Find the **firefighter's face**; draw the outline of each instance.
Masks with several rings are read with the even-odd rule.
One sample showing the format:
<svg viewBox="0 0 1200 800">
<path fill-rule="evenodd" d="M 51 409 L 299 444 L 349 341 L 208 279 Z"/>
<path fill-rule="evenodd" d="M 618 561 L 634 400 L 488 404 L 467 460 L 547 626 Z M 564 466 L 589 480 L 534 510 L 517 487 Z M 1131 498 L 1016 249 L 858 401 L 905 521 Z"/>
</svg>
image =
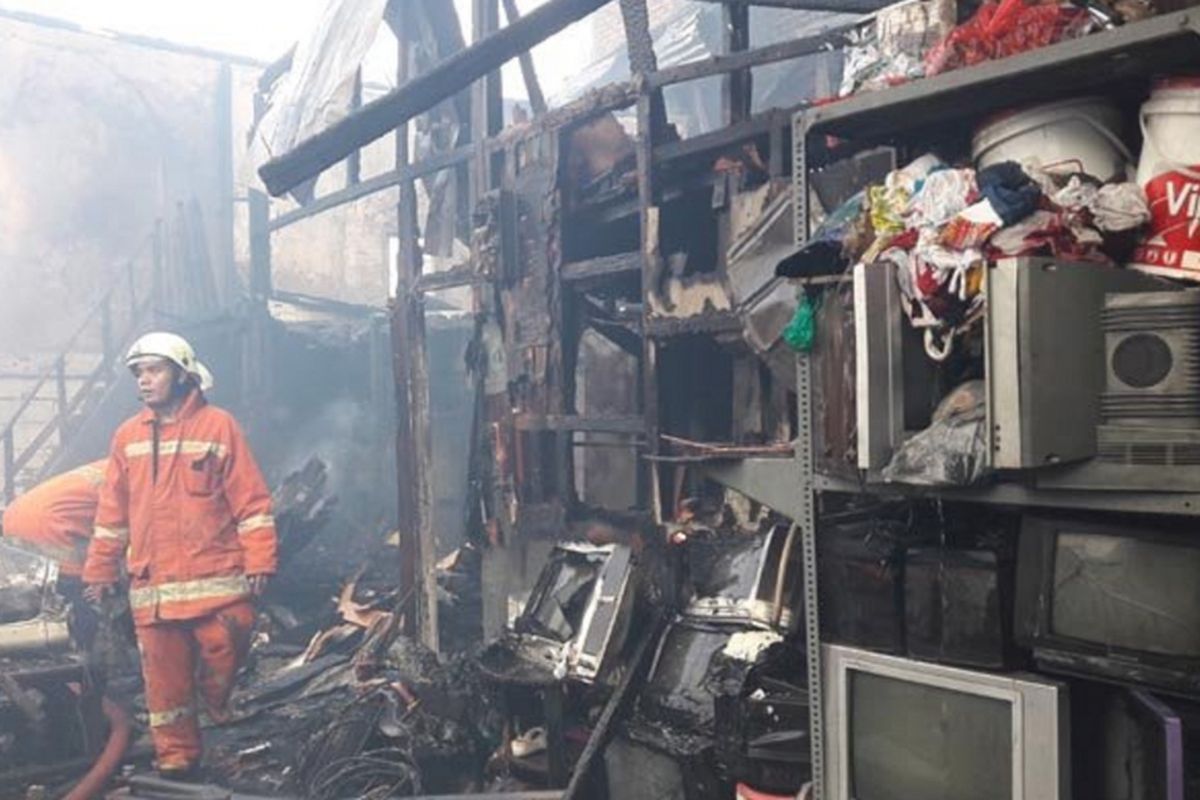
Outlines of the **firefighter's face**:
<svg viewBox="0 0 1200 800">
<path fill-rule="evenodd" d="M 136 379 L 140 398 L 149 407 L 158 408 L 169 404 L 181 389 L 180 380 L 181 371 L 172 363 L 164 359 L 154 359 L 137 363 L 131 368 Z"/>
</svg>

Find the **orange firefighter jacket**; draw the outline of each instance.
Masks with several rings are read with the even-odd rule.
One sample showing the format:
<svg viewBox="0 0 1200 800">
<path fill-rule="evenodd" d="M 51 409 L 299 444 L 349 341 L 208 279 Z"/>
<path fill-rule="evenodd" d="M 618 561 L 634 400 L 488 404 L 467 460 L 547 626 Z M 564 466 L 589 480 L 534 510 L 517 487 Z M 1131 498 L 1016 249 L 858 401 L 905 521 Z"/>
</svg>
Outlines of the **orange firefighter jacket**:
<svg viewBox="0 0 1200 800">
<path fill-rule="evenodd" d="M 276 536 L 269 492 L 239 426 L 229 413 L 208 404 L 199 390 L 193 390 L 172 422 L 160 423 L 149 408 L 122 424 L 114 436 L 83 578 L 90 585 L 116 582 L 123 553 L 130 580 L 130 602 L 135 624 L 144 625 L 163 620 L 185 620 L 206 616 L 249 595 L 248 575 L 273 574 L 277 566 Z"/>
<path fill-rule="evenodd" d="M 82 572 L 97 508 L 99 491 L 104 479 L 106 461 L 100 460 L 48 479 L 19 496 L 5 509 L 1 525 L 5 536 L 23 543 L 30 549 L 58 562 L 61 574 L 78 577 Z"/>
</svg>

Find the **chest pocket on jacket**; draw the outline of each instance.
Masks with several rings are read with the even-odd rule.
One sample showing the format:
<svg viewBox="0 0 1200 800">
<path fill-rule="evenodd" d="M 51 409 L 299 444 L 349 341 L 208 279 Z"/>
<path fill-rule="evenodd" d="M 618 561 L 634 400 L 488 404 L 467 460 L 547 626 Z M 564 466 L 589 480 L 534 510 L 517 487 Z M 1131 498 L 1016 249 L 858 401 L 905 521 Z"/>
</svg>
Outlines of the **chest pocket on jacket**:
<svg viewBox="0 0 1200 800">
<path fill-rule="evenodd" d="M 221 462 L 215 450 L 209 450 L 201 455 L 184 457 L 184 485 L 187 492 L 195 496 L 210 496 L 220 489 L 222 480 L 221 471 Z"/>
</svg>

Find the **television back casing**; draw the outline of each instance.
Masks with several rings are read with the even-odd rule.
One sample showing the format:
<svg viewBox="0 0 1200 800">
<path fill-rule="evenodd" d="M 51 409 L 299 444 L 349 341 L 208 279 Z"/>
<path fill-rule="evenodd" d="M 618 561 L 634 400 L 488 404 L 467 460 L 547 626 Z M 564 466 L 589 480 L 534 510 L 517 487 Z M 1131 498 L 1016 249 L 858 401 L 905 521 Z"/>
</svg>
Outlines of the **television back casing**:
<svg viewBox="0 0 1200 800">
<path fill-rule="evenodd" d="M 1071 684 L 1075 793 L 1088 800 L 1185 800 L 1185 753 L 1182 721 L 1176 710 L 1144 690 L 1087 681 L 1076 681 Z"/>
<path fill-rule="evenodd" d="M 831 642 L 899 654 L 904 654 L 904 542 L 884 536 L 879 524 L 871 519 L 825 525 L 818 539 L 818 564 L 822 638 Z"/>
<path fill-rule="evenodd" d="M 980 668 L 999 669 L 1013 666 L 1015 659 L 1011 645 L 1012 617 L 1011 605 L 1013 588 L 1012 562 L 993 550 L 921 547 L 908 549 L 904 570 L 904 602 L 906 650 L 909 657 Z"/>
<path fill-rule="evenodd" d="M 1072 800 L 1071 777 L 1070 716 L 1068 692 L 1066 684 L 1031 675 L 983 673 L 834 645 L 823 645 L 825 733 L 825 800 L 852 800 L 850 774 L 851 752 L 847 676 L 852 670 L 1010 702 L 1013 706 L 1013 800 Z"/>
<path fill-rule="evenodd" d="M 1039 668 L 1050 672 L 1149 687 L 1192 697 L 1200 697 L 1200 659 L 1178 657 L 1132 650 L 1109 644 L 1075 639 L 1055 634 L 1052 625 L 1054 578 L 1055 534 L 1068 524 L 1071 531 L 1132 538 L 1149 538 L 1190 548 L 1200 548 L 1200 539 L 1186 532 L 1077 520 L 1065 517 L 1027 515 L 1023 520 L 1018 553 L 1015 628 L 1017 642 L 1032 649 Z"/>
<path fill-rule="evenodd" d="M 1107 293 L 1151 291 L 1165 287 L 1162 280 L 1129 270 L 1093 263 L 1075 263 L 1040 257 L 1000 258 L 985 271 L 987 310 L 984 321 L 989 465 L 998 470 L 1035 468 L 1081 461 L 1096 456 L 1101 393 L 1105 385 L 1105 352 L 1100 320 Z M 857 466 L 874 478 L 911 433 L 912 403 L 929 403 L 919 394 L 928 382 L 932 361 L 924 354 L 905 353 L 910 325 L 903 317 L 899 291 L 892 271 L 859 264 L 855 268 Z"/>
</svg>

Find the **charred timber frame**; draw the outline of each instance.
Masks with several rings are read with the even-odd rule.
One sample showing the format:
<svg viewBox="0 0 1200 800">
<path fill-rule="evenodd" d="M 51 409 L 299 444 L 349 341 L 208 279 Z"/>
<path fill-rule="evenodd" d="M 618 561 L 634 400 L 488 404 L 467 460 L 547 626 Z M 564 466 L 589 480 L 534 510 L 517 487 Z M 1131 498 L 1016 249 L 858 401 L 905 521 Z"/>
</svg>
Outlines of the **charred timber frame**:
<svg viewBox="0 0 1200 800">
<path fill-rule="evenodd" d="M 398 236 L 397 284 L 391 318 L 397 416 L 397 457 L 400 591 L 404 631 L 437 651 L 438 637 L 432 483 L 432 451 L 429 400 L 429 385 L 423 296 L 412 289 L 420 277 L 422 264 L 417 227 L 417 205 L 415 181 L 411 176 L 399 182 L 397 214 Z M 399 171 L 409 165 L 409 127 L 407 121 L 396 128 L 396 163 Z M 410 41 L 403 35 L 398 40 L 398 85 L 404 85 L 409 79 Z"/>
<path fill-rule="evenodd" d="M 268 222 L 271 232 L 390 187 L 398 187 L 398 283 L 391 316 L 396 392 L 402 595 L 407 598 L 407 629 L 436 647 L 437 627 L 433 554 L 429 373 L 425 343 L 424 294 L 457 285 L 478 285 L 487 281 L 467 265 L 445 274 L 422 275 L 414 181 L 446 169 L 469 169 L 475 201 L 499 181 L 512 182 L 516 150 L 544 134 L 553 134 L 608 111 L 636 105 L 639 127 L 636 143 L 640 247 L 637 253 L 569 265 L 548 263 L 552 298 L 548 380 L 536 405 L 544 410 L 512 420 L 513 432 L 541 432 L 556 439 L 555 452 L 570 451 L 574 431 L 604 431 L 640 439 L 650 458 L 640 460 L 639 503 L 657 523 L 664 520 L 659 468 L 653 459 L 659 446 L 658 339 L 664 335 L 647 318 L 654 277 L 661 270 L 659 166 L 689 162 L 769 132 L 772 175 L 782 174 L 786 114 L 772 112 L 750 117 L 751 68 L 800 57 L 843 43 L 848 28 L 750 50 L 746 7 L 729 8 L 725 53 L 699 62 L 659 70 L 653 48 L 645 0 L 619 0 L 627 34 L 633 82 L 600 90 L 565 108 L 549 110 L 521 128 L 501 130 L 496 85 L 487 79 L 500 65 L 604 4 L 604 0 L 554 0 L 497 31 L 500 0 L 476 0 L 473 11 L 480 39 L 422 75 L 410 75 L 403 25 L 392 24 L 411 7 L 399 2 L 389 21 L 401 40 L 398 90 L 357 110 L 340 123 L 267 164 L 261 173 L 274 193 L 315 176 L 385 133 L 397 132 L 395 170 L 355 182 Z M 574 414 L 572 410 L 574 362 L 570 349 L 579 334 L 564 319 L 562 283 L 596 280 L 639 270 L 643 302 L 641 325 L 628 328 L 614 323 L 606 333 L 639 354 L 639 415 L 614 419 Z M 661 93 L 666 86 L 714 76 L 724 76 L 726 128 L 684 141 L 667 141 L 668 123 Z M 452 95 L 470 105 L 471 140 L 418 163 L 410 163 L 407 132 L 409 119 Z M 571 492 L 563 477 L 545 476 L 544 486 L 552 495 Z M 269 266 L 259 280 L 269 294 Z M 505 175 L 492 173 L 503 155 Z M 573 310 L 586 316 L 588 309 L 584 303 Z M 269 242 L 261 260 L 269 265 Z"/>
<path fill-rule="evenodd" d="M 391 132 L 404 123 L 500 67 L 504 63 L 604 5 L 609 0 L 551 0 L 526 16 L 453 55 L 436 68 L 405 83 L 395 90 L 363 106 L 360 110 L 296 146 L 293 150 L 269 161 L 258 171 L 271 195 L 278 196 L 347 157 L 350 153 Z"/>
</svg>

